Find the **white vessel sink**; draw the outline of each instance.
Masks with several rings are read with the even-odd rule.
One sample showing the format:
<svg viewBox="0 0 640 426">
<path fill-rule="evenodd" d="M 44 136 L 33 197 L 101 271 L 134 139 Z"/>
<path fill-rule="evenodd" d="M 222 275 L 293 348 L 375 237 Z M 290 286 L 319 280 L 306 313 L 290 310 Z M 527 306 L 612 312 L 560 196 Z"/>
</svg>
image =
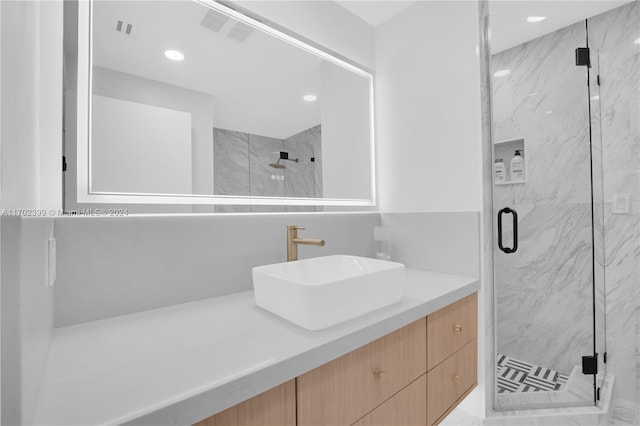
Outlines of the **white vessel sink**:
<svg viewBox="0 0 640 426">
<path fill-rule="evenodd" d="M 302 260 L 254 267 L 252 271 L 256 305 L 309 330 L 319 330 L 342 322 L 400 301 L 403 292 L 405 268 L 403 264 L 394 262 L 348 255 L 335 255 Z"/>
</svg>

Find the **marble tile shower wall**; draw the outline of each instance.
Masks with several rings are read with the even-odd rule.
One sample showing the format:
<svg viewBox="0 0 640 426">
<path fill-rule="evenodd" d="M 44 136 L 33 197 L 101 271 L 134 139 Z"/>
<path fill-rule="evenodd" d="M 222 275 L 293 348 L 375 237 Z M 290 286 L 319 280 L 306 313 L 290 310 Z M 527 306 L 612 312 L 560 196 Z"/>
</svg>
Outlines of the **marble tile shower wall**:
<svg viewBox="0 0 640 426">
<path fill-rule="evenodd" d="M 591 235 L 590 181 L 588 112 L 585 71 L 573 64 L 574 49 L 585 44 L 585 24 L 577 24 L 492 56 L 492 72 L 508 68 L 512 74 L 493 79 L 494 142 L 525 138 L 526 183 L 494 187 L 494 218 L 500 208 L 512 206 L 519 214 L 519 250 L 511 255 L 494 250 L 494 265 L 496 272 L 498 352 L 567 373 L 581 361 L 581 356 L 592 352 Z"/>
<path fill-rule="evenodd" d="M 299 158 L 302 163 L 295 163 L 290 167 L 285 170 L 287 178 L 285 182 L 285 193 L 286 197 L 307 196 L 322 197 L 322 160 L 321 137 L 321 126 L 318 125 L 290 137 L 284 140 L 284 150 L 293 154 L 293 156 Z M 312 157 L 314 162 L 309 162 Z"/>
<path fill-rule="evenodd" d="M 318 125 L 285 139 L 280 139 L 217 128 L 213 132 L 214 156 L 214 193 L 218 195 L 239 195 L 293 197 L 322 197 L 322 168 L 321 127 Z M 215 206 L 215 212 L 273 212 L 296 211 L 316 211 L 316 207 L 296 206 L 221 206 Z M 299 162 L 281 161 L 286 169 L 279 169 L 268 166 L 278 160 L 280 151 L 288 152 L 290 158 L 297 158 Z"/>
<path fill-rule="evenodd" d="M 582 22 L 492 57 L 493 71 L 508 67 L 514 71 L 509 77 L 494 80 L 494 141 L 522 137 L 526 139 L 527 184 L 494 187 L 496 210 L 505 205 L 515 206 L 521 217 L 521 247 L 530 247 L 517 256 L 495 252 L 498 329 L 498 350 L 519 354 L 518 345 L 526 351 L 526 359 L 557 368 L 576 363 L 581 352 L 590 348 L 591 331 L 578 324 L 591 319 L 589 290 L 591 281 L 588 152 L 583 146 L 588 136 L 584 69 L 575 69 L 572 58 L 573 48 L 585 45 L 585 26 Z M 640 81 L 640 46 L 633 41 L 640 39 L 640 2 L 636 1 L 589 19 L 589 42 L 592 49 L 592 73 L 601 75 L 601 87 L 592 85 L 591 99 L 594 158 L 596 241 L 596 283 L 598 311 L 606 310 L 607 371 L 616 377 L 611 419 L 619 424 L 638 424 L 640 420 L 640 267 Z M 629 214 L 614 214 L 611 207 L 614 194 L 628 195 L 631 201 Z M 599 323 L 597 329 L 600 345 L 606 329 Z"/>
</svg>

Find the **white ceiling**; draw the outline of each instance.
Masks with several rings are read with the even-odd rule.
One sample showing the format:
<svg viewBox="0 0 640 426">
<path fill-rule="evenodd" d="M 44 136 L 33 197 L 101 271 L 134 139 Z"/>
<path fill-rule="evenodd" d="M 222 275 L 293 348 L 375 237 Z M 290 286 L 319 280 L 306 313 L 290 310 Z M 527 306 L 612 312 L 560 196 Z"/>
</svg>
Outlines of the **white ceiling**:
<svg viewBox="0 0 640 426">
<path fill-rule="evenodd" d="M 633 0 L 569 0 L 559 1 L 539 0 L 535 1 L 525 0 L 489 0 L 490 23 L 491 33 L 491 49 L 494 54 L 563 28 L 585 19 L 618 7 Z M 543 21 L 536 23 L 530 23 L 525 19 L 529 16 L 541 16 L 548 17 Z"/>
<path fill-rule="evenodd" d="M 244 43 L 230 39 L 199 25 L 208 9 L 194 2 L 186 1 L 95 1 L 94 20 L 94 64 L 111 69 L 209 94 L 226 114 L 217 114 L 215 126 L 280 138 L 285 138 L 320 123 L 321 83 L 321 60 L 316 56 L 255 30 Z M 631 0 L 610 0 L 520 1 L 490 0 L 492 49 L 494 53 L 514 46 L 629 2 Z M 374 26 L 379 25 L 412 5 L 416 1 L 370 1 L 338 0 L 339 5 Z M 168 49 L 180 50 L 186 55 L 183 62 L 173 62 L 166 59 L 162 53 Z M 133 24 L 133 32 L 128 36 L 114 30 L 118 20 Z M 318 101 L 313 103 L 303 102 L 302 96 L 308 93 L 318 94 Z M 547 16 L 546 20 L 535 24 L 527 23 L 526 16 Z"/>
<path fill-rule="evenodd" d="M 187 1 L 152 1 L 103 1 L 94 3 L 94 65 L 212 95 L 215 111 L 220 111 L 214 118 L 213 126 L 279 138 L 285 138 L 314 126 L 320 123 L 321 81 L 321 68 L 323 60 L 294 46 L 256 30 L 243 42 L 230 39 L 199 24 L 209 9 L 195 2 Z M 186 58 L 180 62 L 169 61 L 164 55 L 166 49 L 180 50 Z M 116 31 L 117 20 L 134 25 L 130 36 Z M 308 93 L 317 94 L 318 101 L 310 103 L 301 98 Z"/>
<path fill-rule="evenodd" d="M 618 7 L 633 0 L 489 0 L 489 9 L 491 17 L 491 46 L 494 54 L 573 24 L 580 21 Z M 426 1 L 441 2 L 457 0 L 428 0 L 406 1 L 382 0 L 335 0 L 335 2 L 372 26 L 376 27 L 399 13 L 418 1 Z M 525 20 L 529 16 L 544 16 L 548 19 L 538 23 L 530 23 Z"/>
<path fill-rule="evenodd" d="M 336 0 L 335 2 L 353 14 L 357 16 L 372 26 L 375 27 L 386 21 L 417 1 L 383 0 L 372 1 L 370 0 Z"/>
</svg>

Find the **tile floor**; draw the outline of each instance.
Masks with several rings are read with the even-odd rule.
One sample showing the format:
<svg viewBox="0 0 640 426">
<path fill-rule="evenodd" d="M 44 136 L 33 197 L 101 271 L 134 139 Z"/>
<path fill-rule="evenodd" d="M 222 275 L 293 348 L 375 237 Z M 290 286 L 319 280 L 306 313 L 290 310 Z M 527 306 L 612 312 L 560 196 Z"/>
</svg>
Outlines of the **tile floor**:
<svg viewBox="0 0 640 426">
<path fill-rule="evenodd" d="M 530 392 L 551 391 L 561 391 L 567 383 L 569 377 L 567 374 L 513 358 L 503 354 L 498 354 L 497 369 L 497 381 L 498 393 Z"/>
</svg>

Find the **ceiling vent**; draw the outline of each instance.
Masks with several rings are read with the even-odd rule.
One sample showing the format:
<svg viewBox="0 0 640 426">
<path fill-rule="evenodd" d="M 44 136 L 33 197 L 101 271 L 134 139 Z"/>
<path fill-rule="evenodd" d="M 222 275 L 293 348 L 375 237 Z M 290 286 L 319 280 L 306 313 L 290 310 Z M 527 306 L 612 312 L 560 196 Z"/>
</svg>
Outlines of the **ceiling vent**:
<svg viewBox="0 0 640 426">
<path fill-rule="evenodd" d="M 209 9 L 200 23 L 200 25 L 218 34 L 223 37 L 233 39 L 237 41 L 244 42 L 254 30 L 252 27 L 215 10 Z"/>
<path fill-rule="evenodd" d="M 132 24 L 123 22 L 122 20 L 118 20 L 116 26 L 116 31 L 119 32 L 123 33 L 127 35 L 131 35 L 132 29 L 133 28 Z"/>
<path fill-rule="evenodd" d="M 250 36 L 254 29 L 250 26 L 240 22 L 236 21 L 236 24 L 232 27 L 227 36 L 238 41 L 243 42 Z"/>
<path fill-rule="evenodd" d="M 201 25 L 215 32 L 220 32 L 224 26 L 226 22 L 231 19 L 227 16 L 211 9 L 207 11 L 207 12 L 201 22 Z"/>
</svg>

